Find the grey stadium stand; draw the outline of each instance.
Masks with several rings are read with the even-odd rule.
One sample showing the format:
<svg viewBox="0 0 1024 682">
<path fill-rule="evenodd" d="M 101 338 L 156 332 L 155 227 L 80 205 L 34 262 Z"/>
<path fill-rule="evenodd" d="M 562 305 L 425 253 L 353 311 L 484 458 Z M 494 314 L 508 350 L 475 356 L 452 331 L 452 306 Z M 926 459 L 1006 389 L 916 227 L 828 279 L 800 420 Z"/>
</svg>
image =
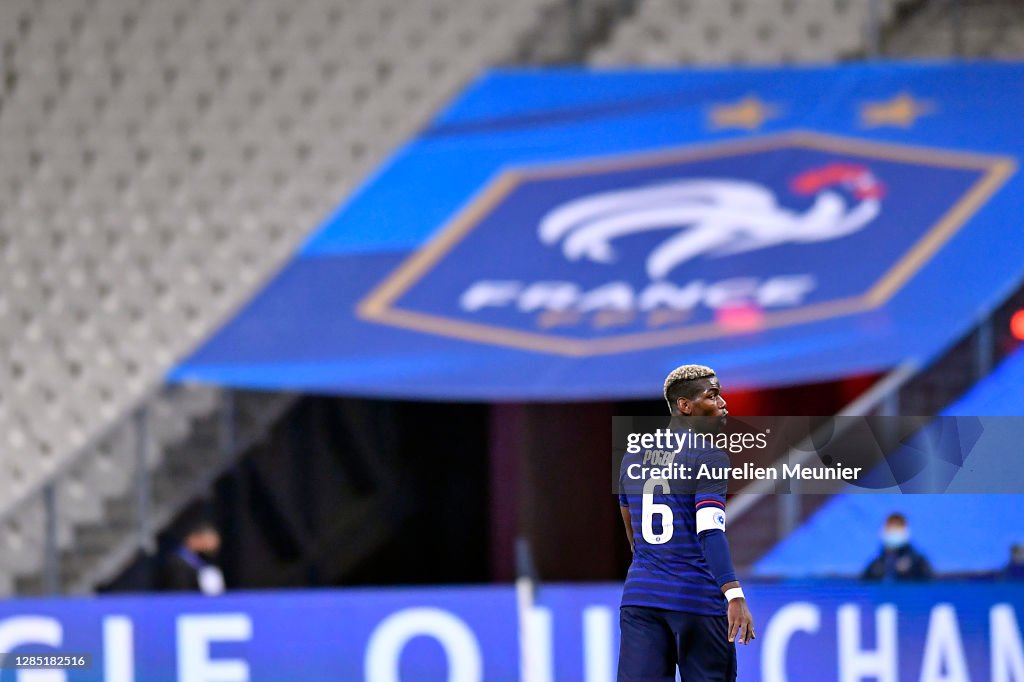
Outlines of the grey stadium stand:
<svg viewBox="0 0 1024 682">
<path fill-rule="evenodd" d="M 595 65 L 641 64 L 646 65 L 694 64 L 829 63 L 868 52 L 868 25 L 872 0 L 648 0 L 639 3 L 633 18 L 619 23 L 608 43 L 592 51 L 589 61 Z M 879 19 L 883 24 L 892 20 L 896 7 L 914 0 L 878 0 Z"/>
<path fill-rule="evenodd" d="M 214 389 L 160 390 L 165 371 L 258 288 L 359 180 L 484 66 L 519 60 L 562 0 L 206 0 L 4 0 L 0 10 L 0 459 L 0 594 L 11 593 L 20 577 L 37 575 L 43 562 L 43 485 L 57 482 L 60 550 L 73 557 L 90 538 L 87 523 L 119 525 L 104 517 L 111 502 L 130 492 L 135 444 L 131 417 L 141 405 L 148 405 L 153 470 L 161 465 L 161 452 L 188 435 L 195 422 L 218 408 Z M 64 589 L 89 590 L 102 575 L 82 571 L 64 577 Z"/>
</svg>

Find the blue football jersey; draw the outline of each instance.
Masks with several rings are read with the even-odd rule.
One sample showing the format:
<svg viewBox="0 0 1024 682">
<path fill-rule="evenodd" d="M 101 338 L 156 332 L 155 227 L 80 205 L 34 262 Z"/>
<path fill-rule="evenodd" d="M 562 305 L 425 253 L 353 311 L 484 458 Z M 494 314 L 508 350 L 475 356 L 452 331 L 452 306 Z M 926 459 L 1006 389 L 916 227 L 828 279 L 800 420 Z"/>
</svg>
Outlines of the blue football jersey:
<svg viewBox="0 0 1024 682">
<path fill-rule="evenodd" d="M 727 481 L 708 477 L 698 478 L 700 472 L 720 471 L 729 466 L 728 455 L 717 449 L 690 448 L 673 454 L 648 451 L 624 455 L 620 470 L 620 504 L 630 510 L 634 543 L 634 556 L 625 581 L 621 605 L 626 606 L 644 606 L 709 615 L 720 615 L 726 612 L 727 603 L 708 566 L 698 539 L 697 526 L 698 511 L 715 516 L 715 523 L 723 528 Z M 636 476 L 645 466 L 662 468 L 667 465 L 677 472 L 688 472 L 690 477 L 685 479 L 659 479 L 646 476 L 638 481 Z"/>
</svg>

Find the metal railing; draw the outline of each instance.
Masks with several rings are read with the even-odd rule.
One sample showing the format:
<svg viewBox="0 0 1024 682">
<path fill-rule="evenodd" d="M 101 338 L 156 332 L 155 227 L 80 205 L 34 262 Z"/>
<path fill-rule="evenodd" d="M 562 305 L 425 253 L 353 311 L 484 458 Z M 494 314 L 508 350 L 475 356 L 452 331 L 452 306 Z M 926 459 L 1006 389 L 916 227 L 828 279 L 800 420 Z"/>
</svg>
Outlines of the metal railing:
<svg viewBox="0 0 1024 682">
<path fill-rule="evenodd" d="M 98 562 L 69 586 L 71 592 L 80 593 L 88 591 L 126 565 L 139 550 L 153 551 L 153 529 L 166 527 L 178 512 L 211 488 L 217 479 L 233 466 L 240 456 L 265 438 L 270 429 L 298 398 L 294 395 L 281 393 L 265 395 L 270 404 L 258 414 L 250 428 L 242 430 L 239 417 L 238 394 L 229 390 L 220 392 L 218 407 L 218 437 L 214 451 L 204 458 L 206 464 L 201 471 L 184 485 L 175 488 L 175 495 L 161 503 L 155 499 L 143 514 L 142 507 L 136 507 L 134 517 L 137 532 L 113 548 Z M 148 497 L 154 479 L 152 467 L 145 467 L 145 478 L 138 483 L 144 490 L 135 493 Z M 204 454 L 197 448 L 194 455 L 201 458 Z"/>
<path fill-rule="evenodd" d="M 61 508 L 60 492 L 76 470 L 85 470 L 98 465 L 95 460 L 108 455 L 114 461 L 108 462 L 107 468 L 117 467 L 130 472 L 135 503 L 135 547 L 151 551 L 155 545 L 154 523 L 152 519 L 151 478 L 157 450 L 151 431 L 151 405 L 167 387 L 162 387 L 149 393 L 147 398 L 135 409 L 103 431 L 95 438 L 66 459 L 46 480 L 17 497 L 0 516 L 0 522 L 4 522 L 38 497 L 42 499 L 44 512 L 42 543 L 42 583 L 45 594 L 55 595 L 62 591 L 62 569 L 60 556 Z M 103 444 L 129 425 L 133 434 L 134 446 L 129 450 L 115 446 L 106 451 Z"/>
<path fill-rule="evenodd" d="M 149 553 L 155 549 L 156 530 L 168 523 L 182 507 L 206 489 L 247 449 L 264 437 L 267 429 L 294 401 L 296 397 L 286 394 L 266 394 L 270 404 L 254 419 L 255 423 L 240 436 L 236 393 L 221 389 L 211 410 L 189 414 L 186 402 L 175 403 L 173 399 L 160 407 L 174 406 L 180 419 L 187 419 L 190 427 L 199 419 L 216 416 L 218 423 L 216 453 L 196 453 L 205 463 L 201 473 L 162 502 L 154 499 L 154 478 L 166 456 L 163 452 L 180 441 L 158 442 L 153 424 L 155 400 L 175 395 L 176 389 L 165 387 L 164 392 L 154 392 L 149 399 L 69 458 L 43 482 L 27 491 L 10 503 L 0 520 L 6 523 L 19 512 L 41 506 L 43 527 L 33 534 L 30 528 L 20 528 L 23 533 L 41 537 L 40 584 L 44 593 L 54 595 L 63 591 L 86 592 L 125 564 L 140 550 Z M 89 471 L 120 472 L 128 479 L 126 485 L 107 491 L 99 503 L 125 498 L 131 500 L 131 533 L 69 583 L 62 564 L 62 538 L 75 544 L 74 528 L 87 525 L 89 521 L 68 518 L 75 509 L 64 493 L 76 476 Z M 29 576 L 34 572 L 24 568 L 9 567 L 11 581 Z M 130 435 L 132 443 L 127 448 L 123 441 Z M 190 395 L 182 394 L 187 402 Z"/>
</svg>

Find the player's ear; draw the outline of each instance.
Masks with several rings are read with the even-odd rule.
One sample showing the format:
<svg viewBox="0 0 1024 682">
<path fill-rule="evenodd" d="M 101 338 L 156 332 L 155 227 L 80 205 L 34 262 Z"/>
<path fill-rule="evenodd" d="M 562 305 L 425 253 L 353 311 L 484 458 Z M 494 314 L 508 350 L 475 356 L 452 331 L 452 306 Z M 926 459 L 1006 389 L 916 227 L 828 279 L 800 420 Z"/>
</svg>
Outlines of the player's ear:
<svg viewBox="0 0 1024 682">
<path fill-rule="evenodd" d="M 692 408 L 689 400 L 683 397 L 679 397 L 676 402 L 676 407 L 680 414 L 689 416 L 692 412 Z"/>
</svg>

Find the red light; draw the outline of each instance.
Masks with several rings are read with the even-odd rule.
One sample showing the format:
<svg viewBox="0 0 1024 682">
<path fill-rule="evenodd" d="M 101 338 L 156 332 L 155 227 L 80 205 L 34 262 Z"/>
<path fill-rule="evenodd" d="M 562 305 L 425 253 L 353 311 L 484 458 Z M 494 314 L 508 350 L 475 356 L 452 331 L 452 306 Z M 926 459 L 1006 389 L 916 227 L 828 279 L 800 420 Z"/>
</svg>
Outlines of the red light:
<svg viewBox="0 0 1024 682">
<path fill-rule="evenodd" d="M 1016 312 L 1012 317 L 1010 323 L 1010 328 L 1011 332 L 1016 339 L 1024 341 L 1024 308 Z"/>
<path fill-rule="evenodd" d="M 751 304 L 749 305 L 739 305 L 721 308 L 715 312 L 715 319 L 721 326 L 731 332 L 750 332 L 764 329 L 764 313 L 758 306 Z"/>
</svg>

